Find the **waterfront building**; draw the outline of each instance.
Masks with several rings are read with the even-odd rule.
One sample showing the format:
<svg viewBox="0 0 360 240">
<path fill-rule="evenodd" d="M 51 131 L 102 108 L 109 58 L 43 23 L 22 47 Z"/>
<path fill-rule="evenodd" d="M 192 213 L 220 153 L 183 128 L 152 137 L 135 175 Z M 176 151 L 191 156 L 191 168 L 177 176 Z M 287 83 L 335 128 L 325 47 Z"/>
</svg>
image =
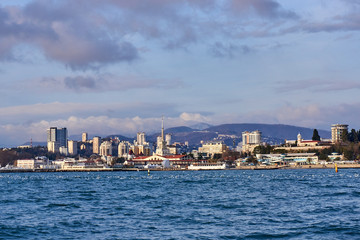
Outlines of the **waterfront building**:
<svg viewBox="0 0 360 240">
<path fill-rule="evenodd" d="M 78 145 L 76 141 L 70 140 L 68 142 L 68 151 L 69 155 L 77 155 L 78 151 L 77 146 Z"/>
<path fill-rule="evenodd" d="M 331 127 L 332 144 L 333 143 L 337 143 L 342 142 L 342 138 L 343 134 L 348 132 L 348 125 L 344 124 L 333 124 Z"/>
<path fill-rule="evenodd" d="M 27 169 L 44 168 L 48 165 L 47 162 L 47 158 L 38 158 L 34 159 L 22 159 L 16 160 L 16 165 L 18 168 Z"/>
<path fill-rule="evenodd" d="M 88 133 L 87 132 L 83 132 L 82 135 L 82 142 L 87 142 L 88 140 Z"/>
<path fill-rule="evenodd" d="M 36 167 L 36 163 L 35 159 L 18 159 L 20 160 L 16 160 L 16 165 L 18 168 L 29 169 L 34 169 Z"/>
<path fill-rule="evenodd" d="M 101 137 L 95 136 L 93 139 L 93 152 L 94 154 L 98 154 L 100 153 L 100 149 Z"/>
<path fill-rule="evenodd" d="M 159 166 L 165 161 L 169 161 L 171 167 L 184 168 L 188 166 L 195 161 L 194 159 L 186 155 L 165 155 L 163 156 L 154 155 L 150 156 L 140 156 L 136 157 L 131 160 L 128 161 L 128 164 L 133 165 L 136 167 L 143 167 L 147 165 L 154 165 Z"/>
<path fill-rule="evenodd" d="M 263 163 L 272 164 L 317 164 L 318 162 L 318 156 L 314 153 L 287 153 L 285 154 L 256 154 L 256 158 L 257 158 L 259 162 Z"/>
<path fill-rule="evenodd" d="M 322 139 L 321 141 L 313 140 L 305 140 L 303 139 L 301 134 L 299 132 L 296 140 L 285 140 L 285 146 L 279 147 L 274 148 L 274 150 L 278 150 L 295 151 L 307 151 L 311 149 L 312 150 L 321 150 L 332 147 L 331 146 L 331 141 Z"/>
</svg>

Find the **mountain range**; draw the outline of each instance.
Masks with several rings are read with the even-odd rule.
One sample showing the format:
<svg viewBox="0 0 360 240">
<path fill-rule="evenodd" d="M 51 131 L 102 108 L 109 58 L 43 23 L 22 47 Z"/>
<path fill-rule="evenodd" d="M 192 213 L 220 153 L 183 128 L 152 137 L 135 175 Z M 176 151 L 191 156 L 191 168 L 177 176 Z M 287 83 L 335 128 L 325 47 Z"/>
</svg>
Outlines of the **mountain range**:
<svg viewBox="0 0 360 240">
<path fill-rule="evenodd" d="M 300 133 L 303 139 L 311 139 L 313 134 L 313 129 L 289 125 L 277 124 L 263 124 L 244 123 L 240 124 L 225 124 L 214 126 L 206 124 L 201 124 L 190 127 L 182 126 L 165 129 L 165 133 L 170 133 L 172 136 L 172 142 L 183 142 L 188 141 L 190 145 L 199 145 L 201 141 L 221 140 L 229 145 L 238 144 L 241 140 L 243 131 L 253 131 L 258 130 L 262 132 L 262 140 L 270 144 L 276 144 L 283 143 L 285 139 L 291 139 L 295 140 L 297 138 L 297 134 Z M 106 138 L 111 137 L 117 137 L 121 140 L 130 141 L 132 142 L 135 138 L 126 137 L 120 134 L 115 134 L 104 137 Z M 324 130 L 318 130 L 320 137 L 325 139 L 331 137 L 331 132 Z M 147 141 L 152 142 L 156 142 L 156 138 L 160 135 L 160 132 L 152 134 L 146 136 Z M 77 140 L 81 140 L 81 135 L 70 136 L 70 139 Z M 46 143 L 36 143 L 39 145 L 46 146 Z"/>
<path fill-rule="evenodd" d="M 172 142 L 183 142 L 188 141 L 190 145 L 196 145 L 200 144 L 200 141 L 222 140 L 229 144 L 233 144 L 235 139 L 236 144 L 241 140 L 243 131 L 253 131 L 258 130 L 262 132 L 262 137 L 263 141 L 273 144 L 283 143 L 285 139 L 296 139 L 299 132 L 301 134 L 303 139 L 311 139 L 313 134 L 314 129 L 295 126 L 279 124 L 261 124 L 243 123 L 241 124 L 224 124 L 216 126 L 211 126 L 202 130 L 192 128 L 183 126 L 166 129 L 164 132 L 172 134 Z M 331 132 L 324 130 L 318 130 L 319 134 L 322 138 L 331 138 Z M 161 133 L 157 133 L 147 136 L 148 141 L 156 141 L 156 137 Z"/>
</svg>

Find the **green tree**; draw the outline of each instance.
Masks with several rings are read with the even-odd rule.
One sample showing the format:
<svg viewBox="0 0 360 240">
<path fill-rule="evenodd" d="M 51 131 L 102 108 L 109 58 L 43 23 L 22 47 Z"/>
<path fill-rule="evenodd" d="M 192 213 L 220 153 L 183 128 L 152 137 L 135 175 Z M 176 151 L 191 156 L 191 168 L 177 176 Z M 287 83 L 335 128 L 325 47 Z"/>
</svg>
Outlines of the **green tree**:
<svg viewBox="0 0 360 240">
<path fill-rule="evenodd" d="M 253 153 L 256 154 L 270 154 L 272 152 L 273 148 L 273 147 L 267 144 L 265 146 L 261 145 L 258 146 L 254 148 L 254 149 Z"/>
<path fill-rule="evenodd" d="M 246 161 L 246 162 L 250 164 L 251 163 L 252 163 L 256 166 L 258 164 L 258 160 L 253 156 L 249 156 Z"/>
<path fill-rule="evenodd" d="M 314 129 L 313 132 L 312 140 L 315 141 L 320 141 L 321 138 L 320 137 L 317 129 Z"/>
<path fill-rule="evenodd" d="M 347 142 L 348 140 L 348 135 L 349 135 L 347 130 L 344 130 L 341 135 L 340 137 L 342 142 Z"/>
<path fill-rule="evenodd" d="M 348 135 L 348 140 L 351 142 L 358 142 L 358 134 L 356 130 L 354 129 L 352 129 Z"/>
</svg>

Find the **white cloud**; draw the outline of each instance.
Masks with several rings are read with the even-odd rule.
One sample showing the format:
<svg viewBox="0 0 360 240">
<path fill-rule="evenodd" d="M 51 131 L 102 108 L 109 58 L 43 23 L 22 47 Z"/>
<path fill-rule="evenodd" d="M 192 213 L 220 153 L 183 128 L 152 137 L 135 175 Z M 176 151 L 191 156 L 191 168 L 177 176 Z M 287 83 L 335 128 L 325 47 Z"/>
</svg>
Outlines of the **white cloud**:
<svg viewBox="0 0 360 240">
<path fill-rule="evenodd" d="M 69 135 L 76 135 L 86 131 L 90 134 L 105 136 L 112 134 L 121 134 L 127 136 L 135 136 L 136 132 L 140 131 L 144 131 L 148 133 L 159 132 L 161 129 L 161 117 L 155 118 L 144 118 L 137 116 L 133 118 L 114 118 L 106 116 L 91 116 L 84 118 L 72 116 L 66 119 L 60 119 L 47 121 L 43 120 L 30 123 L 8 124 L 0 125 L 1 136 L 0 139 L 0 145 L 6 146 L 6 144 L 11 145 L 19 145 L 27 141 L 31 138 L 35 141 L 46 141 L 46 130 L 51 127 L 65 127 L 69 130 Z M 168 128 L 178 126 L 190 126 L 195 123 L 207 119 L 199 114 L 193 114 L 183 113 L 178 117 L 165 117 L 165 127 Z"/>
</svg>

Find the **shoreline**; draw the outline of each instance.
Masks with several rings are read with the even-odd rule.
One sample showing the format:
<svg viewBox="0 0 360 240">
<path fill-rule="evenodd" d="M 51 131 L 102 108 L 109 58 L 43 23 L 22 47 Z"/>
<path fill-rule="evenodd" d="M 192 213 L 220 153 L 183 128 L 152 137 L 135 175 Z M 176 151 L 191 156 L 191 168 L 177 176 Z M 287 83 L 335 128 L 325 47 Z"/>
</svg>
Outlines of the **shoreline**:
<svg viewBox="0 0 360 240">
<path fill-rule="evenodd" d="M 212 170 L 199 170 L 177 169 L 150 169 L 128 168 L 86 168 L 82 169 L 0 169 L 0 173 L 10 173 L 33 172 L 101 172 L 124 171 L 149 171 L 147 170 L 154 171 L 214 171 Z M 215 171 L 228 170 L 287 170 L 310 169 L 334 169 L 336 164 L 326 164 L 328 165 L 320 164 L 315 165 L 310 165 L 288 166 L 242 166 L 234 168 L 220 169 Z M 360 168 L 360 164 L 338 164 L 338 169 L 355 169 Z"/>
</svg>

